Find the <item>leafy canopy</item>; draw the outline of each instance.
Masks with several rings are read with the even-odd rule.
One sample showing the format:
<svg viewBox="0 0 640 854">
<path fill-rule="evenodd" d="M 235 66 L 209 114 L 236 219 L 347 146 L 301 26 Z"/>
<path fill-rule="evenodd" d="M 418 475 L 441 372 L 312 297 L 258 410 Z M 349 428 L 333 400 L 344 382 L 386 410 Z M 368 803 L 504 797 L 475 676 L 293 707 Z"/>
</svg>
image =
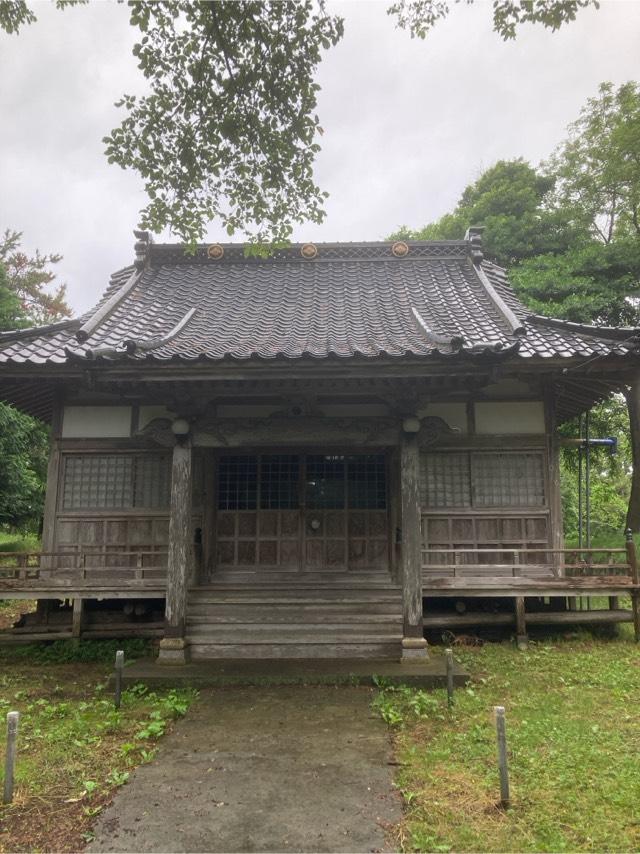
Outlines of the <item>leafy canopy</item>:
<svg viewBox="0 0 640 854">
<path fill-rule="evenodd" d="M 30 256 L 21 249 L 22 233 L 7 229 L 0 238 L 0 269 L 3 269 L 6 284 L 11 294 L 13 309 L 13 320 L 3 318 L 0 310 L 0 328 L 15 328 L 26 324 L 33 325 L 49 323 L 71 315 L 72 311 L 66 302 L 66 285 L 56 285 L 56 273 L 50 268 L 62 261 L 62 256 L 54 253 L 42 255 L 37 249 L 34 256 Z M 0 307 L 2 299 L 0 286 Z"/>
<path fill-rule="evenodd" d="M 324 51 L 336 45 L 343 34 L 343 19 L 327 12 L 323 0 L 283 0 L 279 2 L 220 0 L 129 0 L 131 25 L 141 33 L 133 51 L 149 91 L 143 96 L 125 94 L 118 103 L 126 115 L 105 139 L 108 161 L 137 173 L 142 179 L 149 200 L 141 215 L 141 225 L 157 233 L 168 226 L 182 239 L 191 244 L 202 238 L 211 219 L 222 223 L 230 235 L 242 230 L 257 242 L 281 242 L 289 237 L 295 223 L 323 221 L 326 194 L 314 181 L 313 168 L 322 129 L 316 111 L 318 85 L 313 81 Z M 581 7 L 598 4 L 593 0 L 495 0 L 493 7 L 494 28 L 504 38 L 513 38 L 519 25 L 532 21 L 554 30 L 574 18 Z M 448 15 L 450 5 L 442 0 L 401 0 L 388 10 L 399 26 L 423 38 L 435 21 Z M 37 19 L 27 0 L 0 0 L 0 29 L 13 34 Z M 58 9 L 84 0 L 55 0 Z"/>
<path fill-rule="evenodd" d="M 563 24 L 573 21 L 580 9 L 590 6 L 599 8 L 599 0 L 493 0 L 493 29 L 505 40 L 515 39 L 517 28 L 524 23 L 538 23 L 554 31 L 559 29 Z M 396 17 L 398 26 L 409 31 L 412 37 L 424 38 L 438 21 L 450 14 L 452 2 L 457 6 L 462 0 L 400 0 L 389 8 L 388 13 Z M 464 0 L 467 5 L 471 5 L 475 0 Z"/>
</svg>

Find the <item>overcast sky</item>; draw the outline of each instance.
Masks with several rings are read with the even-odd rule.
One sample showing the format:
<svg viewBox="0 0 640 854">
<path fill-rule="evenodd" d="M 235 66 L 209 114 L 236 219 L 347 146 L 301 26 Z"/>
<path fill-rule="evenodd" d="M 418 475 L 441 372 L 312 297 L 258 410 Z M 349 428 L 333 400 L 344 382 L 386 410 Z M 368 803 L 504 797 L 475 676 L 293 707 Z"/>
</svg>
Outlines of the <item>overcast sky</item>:
<svg viewBox="0 0 640 854">
<path fill-rule="evenodd" d="M 491 28 L 491 3 L 479 1 L 474 7 L 458 6 L 422 43 L 395 29 L 385 10 L 389 2 L 356 1 L 329 5 L 345 17 L 345 37 L 338 47 L 326 53 L 318 78 L 322 88 L 318 110 L 325 133 L 315 175 L 320 185 L 330 193 L 325 225 L 300 227 L 293 237 L 298 240 L 381 240 L 402 223 L 416 228 L 451 210 L 466 185 L 499 158 L 525 157 L 535 165 L 551 153 L 588 97 L 595 94 L 600 81 L 622 82 L 640 78 L 640 2 L 636 0 L 603 0 L 600 10 L 581 10 L 576 21 L 555 33 L 531 25 L 520 31 L 516 42 L 503 43 Z M 58 274 L 68 285 L 70 303 L 77 312 L 89 308 L 106 285 L 110 272 L 133 261 L 133 229 L 144 200 L 138 178 L 106 163 L 101 139 L 118 120 L 113 103 L 123 92 L 139 89 L 138 73 L 130 53 L 134 38 L 126 7 L 103 1 L 58 13 L 45 2 L 35 2 L 39 21 L 16 36 L 0 35 L 0 227 L 23 231 L 26 248 L 64 254 Z M 226 239 L 222 231 L 212 223 L 209 240 Z"/>
</svg>

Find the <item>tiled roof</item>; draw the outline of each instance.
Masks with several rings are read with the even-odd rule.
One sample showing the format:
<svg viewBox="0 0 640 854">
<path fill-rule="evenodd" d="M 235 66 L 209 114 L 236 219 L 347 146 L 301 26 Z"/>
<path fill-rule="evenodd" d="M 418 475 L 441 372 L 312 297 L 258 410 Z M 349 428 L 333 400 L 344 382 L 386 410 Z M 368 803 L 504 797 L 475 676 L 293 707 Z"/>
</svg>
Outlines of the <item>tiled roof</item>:
<svg viewBox="0 0 640 854">
<path fill-rule="evenodd" d="M 116 273 L 97 309 L 79 319 L 36 330 L 0 334 L 0 364 L 61 364 L 88 359 L 106 363 L 116 360 L 209 360 L 263 358 L 415 356 L 438 357 L 461 353 L 512 352 L 521 359 L 638 353 L 640 330 L 599 329 L 532 316 L 512 292 L 502 269 L 484 260 L 474 241 L 412 242 L 398 246 L 386 243 L 296 245 L 266 258 L 248 257 L 241 245 L 201 246 L 190 256 L 178 245 L 150 245 L 142 235 L 135 264 Z"/>
</svg>

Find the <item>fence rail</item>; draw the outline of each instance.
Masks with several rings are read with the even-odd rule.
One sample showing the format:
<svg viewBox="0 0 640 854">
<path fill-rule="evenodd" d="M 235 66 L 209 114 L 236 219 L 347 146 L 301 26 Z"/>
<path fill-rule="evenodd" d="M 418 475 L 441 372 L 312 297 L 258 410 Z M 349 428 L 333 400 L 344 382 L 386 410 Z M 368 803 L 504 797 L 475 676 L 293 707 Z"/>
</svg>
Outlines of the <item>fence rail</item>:
<svg viewBox="0 0 640 854">
<path fill-rule="evenodd" d="M 93 549 L 89 548 L 47 552 L 0 552 L 0 590 L 9 588 L 48 585 L 65 587 L 71 585 L 93 586 L 114 583 L 132 583 L 142 586 L 149 583 L 156 584 L 166 578 L 167 551 L 155 549 Z"/>
<path fill-rule="evenodd" d="M 592 577 L 629 576 L 633 574 L 627 550 L 623 548 L 589 548 L 557 549 L 540 547 L 530 548 L 511 548 L 502 546 L 479 548 L 445 548 L 431 547 L 422 549 L 422 569 L 425 576 L 463 577 L 496 575 L 518 577 Z"/>
</svg>

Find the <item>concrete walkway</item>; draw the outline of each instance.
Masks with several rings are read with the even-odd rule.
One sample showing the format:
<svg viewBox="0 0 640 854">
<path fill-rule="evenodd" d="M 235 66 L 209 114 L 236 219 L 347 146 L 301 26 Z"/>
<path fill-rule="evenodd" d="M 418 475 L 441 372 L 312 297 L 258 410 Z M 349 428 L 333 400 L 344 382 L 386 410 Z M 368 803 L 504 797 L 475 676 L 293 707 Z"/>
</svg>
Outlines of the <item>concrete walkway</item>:
<svg viewBox="0 0 640 854">
<path fill-rule="evenodd" d="M 138 769 L 98 820 L 91 852 L 366 852 L 387 850 L 385 828 L 401 819 L 401 800 L 392 787 L 391 747 L 387 727 L 369 711 L 373 692 L 365 687 L 315 687 L 207 689 L 163 742 L 155 761 Z"/>
</svg>

